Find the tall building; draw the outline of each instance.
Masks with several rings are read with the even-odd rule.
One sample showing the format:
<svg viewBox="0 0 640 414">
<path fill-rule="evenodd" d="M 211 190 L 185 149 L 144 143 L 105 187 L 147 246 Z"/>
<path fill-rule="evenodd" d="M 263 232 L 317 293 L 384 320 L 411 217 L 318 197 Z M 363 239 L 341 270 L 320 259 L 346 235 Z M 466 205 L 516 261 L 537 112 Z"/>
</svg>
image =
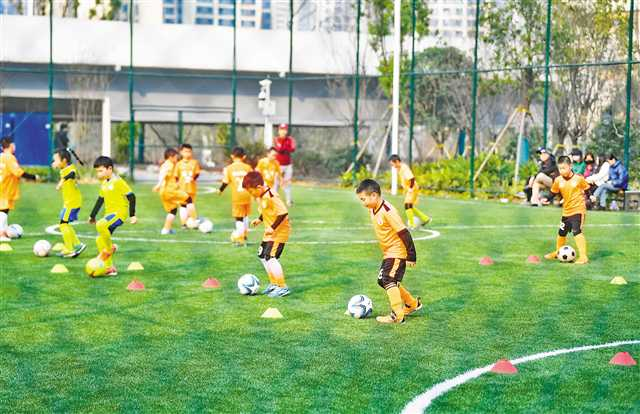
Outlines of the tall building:
<svg viewBox="0 0 640 414">
<path fill-rule="evenodd" d="M 293 4 L 294 20 L 293 18 L 294 30 L 305 31 L 354 31 L 356 14 L 353 0 L 294 0 Z M 273 3 L 273 29 L 280 30 L 288 30 L 288 25 L 290 17 L 289 1 L 278 1 Z"/>
<path fill-rule="evenodd" d="M 256 28 L 271 29 L 271 0 L 163 0 L 163 13 L 162 22 L 170 24 L 183 24 L 212 25 L 232 27 L 234 23 L 234 4 L 237 4 L 238 28 Z"/>
<path fill-rule="evenodd" d="M 429 2 L 430 14 L 428 43 L 433 43 L 444 44 L 460 48 L 464 50 L 468 50 L 474 48 L 475 28 L 476 0 L 436 0 Z"/>
</svg>

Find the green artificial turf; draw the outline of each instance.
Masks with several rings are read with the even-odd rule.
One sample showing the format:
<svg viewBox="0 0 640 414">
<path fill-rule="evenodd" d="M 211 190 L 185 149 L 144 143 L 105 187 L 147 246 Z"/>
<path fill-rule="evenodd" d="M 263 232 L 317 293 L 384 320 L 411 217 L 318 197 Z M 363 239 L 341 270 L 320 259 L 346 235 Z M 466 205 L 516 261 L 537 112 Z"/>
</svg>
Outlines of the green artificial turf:
<svg viewBox="0 0 640 414">
<path fill-rule="evenodd" d="M 51 184 L 23 184 L 23 196 L 9 222 L 24 225 L 25 237 L 12 242 L 13 252 L 0 252 L 0 412 L 349 412 L 399 412 L 411 399 L 436 383 L 503 358 L 512 358 L 556 349 L 640 338 L 640 215 L 596 211 L 588 214 L 585 231 L 589 243 L 591 264 L 581 266 L 546 262 L 536 265 L 526 263 L 527 255 L 542 255 L 553 248 L 561 210 L 552 207 L 539 209 L 497 203 L 423 198 L 420 206 L 435 219 L 430 228 L 441 233 L 439 238 L 417 241 L 418 267 L 407 270 L 405 285 L 424 300 L 425 308 L 401 326 L 381 326 L 372 318 L 358 321 L 343 314 L 350 296 L 364 293 L 374 300 L 374 316 L 389 312 L 386 296 L 376 281 L 381 254 L 374 240 L 367 213 L 351 191 L 295 187 L 295 205 L 290 211 L 294 231 L 281 259 L 292 294 L 287 298 L 248 297 L 237 294 L 236 281 L 243 273 L 255 273 L 263 283 L 268 279 L 255 255 L 262 230 L 252 231 L 248 248 L 236 248 L 227 243 L 233 224 L 230 214 L 229 195 L 203 194 L 198 197 L 199 213 L 215 222 L 213 234 L 179 230 L 176 236 L 160 237 L 159 232 L 164 214 L 157 195 L 146 185 L 136 185 L 139 225 L 124 224 L 115 233 L 120 249 L 114 258 L 121 275 L 114 278 L 90 279 L 82 271 L 87 260 L 96 254 L 95 229 L 84 221 L 75 228 L 89 247 L 79 259 L 36 258 L 30 250 L 37 239 L 59 240 L 43 230 L 56 222 L 61 200 Z M 517 376 L 484 375 L 437 398 L 431 408 L 437 412 L 572 412 L 640 411 L 640 367 L 616 367 L 607 362 L 618 351 L 628 351 L 640 360 L 640 344 L 554 357 L 520 365 Z M 98 188 L 84 184 L 82 220 L 88 216 Z M 285 317 L 277 320 L 259 318 L 268 307 L 277 307 Z M 125 287 L 135 277 L 147 285 L 144 292 L 128 292 Z M 222 288 L 208 291 L 200 286 L 207 277 L 219 278 Z M 134 260 L 144 264 L 144 272 L 126 272 L 126 266 Z M 69 274 L 49 274 L 55 263 L 65 263 Z M 621 286 L 608 284 L 612 276 L 623 276 L 629 284 Z M 480 266 L 477 261 L 486 254 L 496 261 L 493 266 Z M 398 207 L 402 206 L 400 197 L 388 197 Z M 429 232 L 414 232 L 414 238 L 429 236 Z"/>
</svg>

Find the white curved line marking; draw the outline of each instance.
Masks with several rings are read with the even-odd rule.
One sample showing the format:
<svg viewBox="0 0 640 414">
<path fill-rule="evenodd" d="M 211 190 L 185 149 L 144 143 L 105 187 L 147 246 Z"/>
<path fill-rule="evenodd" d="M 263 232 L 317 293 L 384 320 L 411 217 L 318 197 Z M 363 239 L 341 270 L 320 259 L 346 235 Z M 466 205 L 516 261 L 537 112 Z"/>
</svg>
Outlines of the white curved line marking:
<svg viewBox="0 0 640 414">
<path fill-rule="evenodd" d="M 404 407 L 401 414 L 412 414 L 423 413 L 432 403 L 435 399 L 456 387 L 476 378 L 490 371 L 494 363 L 480 368 L 473 369 L 455 377 L 436 384 L 423 393 L 416 397 Z M 636 345 L 640 344 L 640 340 L 626 340 L 597 345 L 591 345 L 557 350 L 539 353 L 511 360 L 511 363 L 515 365 L 565 354 L 578 352 L 617 347 L 625 345 Z"/>
<path fill-rule="evenodd" d="M 230 243 L 229 241 L 203 240 L 182 240 L 166 238 L 159 239 L 155 238 L 125 237 L 113 237 L 113 240 L 144 242 L 152 242 L 178 244 L 203 244 L 226 245 Z M 291 241 L 286 244 L 311 245 L 329 244 L 332 245 L 355 244 L 374 244 L 379 242 L 376 240 L 346 240 L 342 241 Z M 441 235 L 438 231 L 426 229 L 421 230 L 421 232 L 429 234 L 422 236 L 414 237 L 414 241 L 420 241 L 432 239 L 439 237 Z M 60 235 L 58 225 L 50 225 L 45 230 L 47 234 L 56 235 Z M 78 234 L 77 236 L 81 238 L 93 238 L 93 235 Z"/>
</svg>

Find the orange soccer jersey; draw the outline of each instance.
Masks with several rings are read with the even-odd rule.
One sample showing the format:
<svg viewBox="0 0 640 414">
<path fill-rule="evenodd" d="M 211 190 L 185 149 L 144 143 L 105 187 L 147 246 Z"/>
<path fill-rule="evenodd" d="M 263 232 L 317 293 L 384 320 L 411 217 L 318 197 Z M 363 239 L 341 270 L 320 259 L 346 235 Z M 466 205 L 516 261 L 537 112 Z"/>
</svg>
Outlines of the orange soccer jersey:
<svg viewBox="0 0 640 414">
<path fill-rule="evenodd" d="M 556 177 L 552 185 L 551 190 L 554 193 L 560 193 L 563 198 L 563 209 L 562 216 L 567 217 L 578 214 L 586 214 L 586 209 L 585 196 L 584 192 L 589 189 L 590 185 L 586 181 L 582 175 L 574 174 L 568 179 L 561 176 Z"/>
<path fill-rule="evenodd" d="M 266 185 L 272 188 L 275 186 L 275 182 L 277 177 L 281 175 L 281 169 L 280 165 L 277 160 L 271 160 L 266 157 L 260 159 L 255 169 L 261 174 Z"/>
<path fill-rule="evenodd" d="M 271 189 L 267 189 L 260 198 L 258 210 L 259 209 L 265 228 L 273 226 L 280 216 L 287 215 L 278 224 L 274 230 L 274 233 L 269 235 L 265 234 L 262 241 L 274 241 L 280 243 L 285 243 L 288 239 L 290 234 L 291 228 L 288 216 L 288 211 L 285 205 L 277 193 L 274 193 Z"/>
<path fill-rule="evenodd" d="M 201 171 L 200 163 L 194 159 L 187 160 L 182 158 L 177 164 L 177 173 L 179 180 L 180 189 L 186 192 L 194 201 L 197 193 L 197 183 L 196 181 Z"/>
<path fill-rule="evenodd" d="M 408 256 L 405 245 L 397 233 L 407 228 L 405 227 L 400 216 L 395 208 L 391 204 L 382 199 L 380 206 L 375 209 L 370 210 L 370 214 L 376 236 L 378 238 L 384 258 L 389 258 L 406 259 Z"/>
<path fill-rule="evenodd" d="M 162 165 L 160 170 L 160 174 L 165 176 L 159 192 L 164 209 L 169 212 L 186 202 L 189 197 L 187 193 L 181 190 L 178 185 L 177 169 L 175 164 L 171 160 L 167 159 Z"/>
<path fill-rule="evenodd" d="M 417 182 L 415 181 L 415 177 L 408 164 L 402 163 L 399 169 L 399 178 L 405 194 L 405 203 L 415 204 L 417 200 L 419 189 Z M 411 186 L 411 180 L 414 180 L 412 188 Z"/>
<path fill-rule="evenodd" d="M 19 181 L 24 172 L 20 167 L 15 156 L 8 152 L 3 152 L 0 156 L 0 210 L 14 209 L 15 201 L 20 198 Z"/>
</svg>

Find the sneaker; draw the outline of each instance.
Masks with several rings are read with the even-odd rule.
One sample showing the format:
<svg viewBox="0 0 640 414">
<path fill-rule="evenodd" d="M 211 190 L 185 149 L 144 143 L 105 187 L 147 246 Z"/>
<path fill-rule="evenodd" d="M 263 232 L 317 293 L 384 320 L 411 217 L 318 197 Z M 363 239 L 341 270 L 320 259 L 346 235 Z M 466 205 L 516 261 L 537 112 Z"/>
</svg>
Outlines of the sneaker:
<svg viewBox="0 0 640 414">
<path fill-rule="evenodd" d="M 550 253 L 549 253 L 545 255 L 544 256 L 545 259 L 549 260 L 553 260 L 557 258 L 557 252 L 555 251 Z"/>
<path fill-rule="evenodd" d="M 430 215 L 428 218 L 429 219 L 424 222 L 422 222 L 421 226 L 423 227 L 431 223 L 433 219 Z"/>
<path fill-rule="evenodd" d="M 80 243 L 80 244 L 75 246 L 74 249 L 75 250 L 71 252 L 69 256 L 64 256 L 67 257 L 74 258 L 79 256 L 86 248 L 87 247 L 84 243 Z M 112 248 L 112 251 L 115 252 L 115 249 Z"/>
<path fill-rule="evenodd" d="M 62 258 L 68 258 L 72 257 L 73 251 L 62 250 L 62 251 L 56 253 L 56 256 Z"/>
<path fill-rule="evenodd" d="M 278 288 L 278 286 L 270 283 L 263 291 L 262 294 L 267 295 L 277 288 Z"/>
<path fill-rule="evenodd" d="M 388 324 L 401 324 L 405 323 L 405 318 L 399 319 L 397 317 L 395 313 L 393 312 L 392 311 L 390 315 L 376 317 L 376 319 L 379 323 Z"/>
<path fill-rule="evenodd" d="M 404 312 L 405 316 L 405 317 L 410 315 L 422 309 L 423 305 L 420 297 L 416 297 L 417 302 L 415 307 L 411 307 L 405 304 Z"/>
<path fill-rule="evenodd" d="M 267 295 L 272 298 L 288 296 L 290 294 L 290 290 L 289 288 L 285 286 L 286 287 L 276 287 L 272 292 Z"/>
<path fill-rule="evenodd" d="M 11 242 L 12 239 L 8 237 L 4 236 L 0 236 L 0 242 Z"/>
<path fill-rule="evenodd" d="M 117 276 L 118 274 L 117 269 L 113 266 L 107 269 L 105 273 L 105 276 Z"/>
<path fill-rule="evenodd" d="M 176 234 L 176 231 L 173 229 L 164 229 L 163 227 L 160 234 L 163 235 L 171 235 Z"/>
</svg>

